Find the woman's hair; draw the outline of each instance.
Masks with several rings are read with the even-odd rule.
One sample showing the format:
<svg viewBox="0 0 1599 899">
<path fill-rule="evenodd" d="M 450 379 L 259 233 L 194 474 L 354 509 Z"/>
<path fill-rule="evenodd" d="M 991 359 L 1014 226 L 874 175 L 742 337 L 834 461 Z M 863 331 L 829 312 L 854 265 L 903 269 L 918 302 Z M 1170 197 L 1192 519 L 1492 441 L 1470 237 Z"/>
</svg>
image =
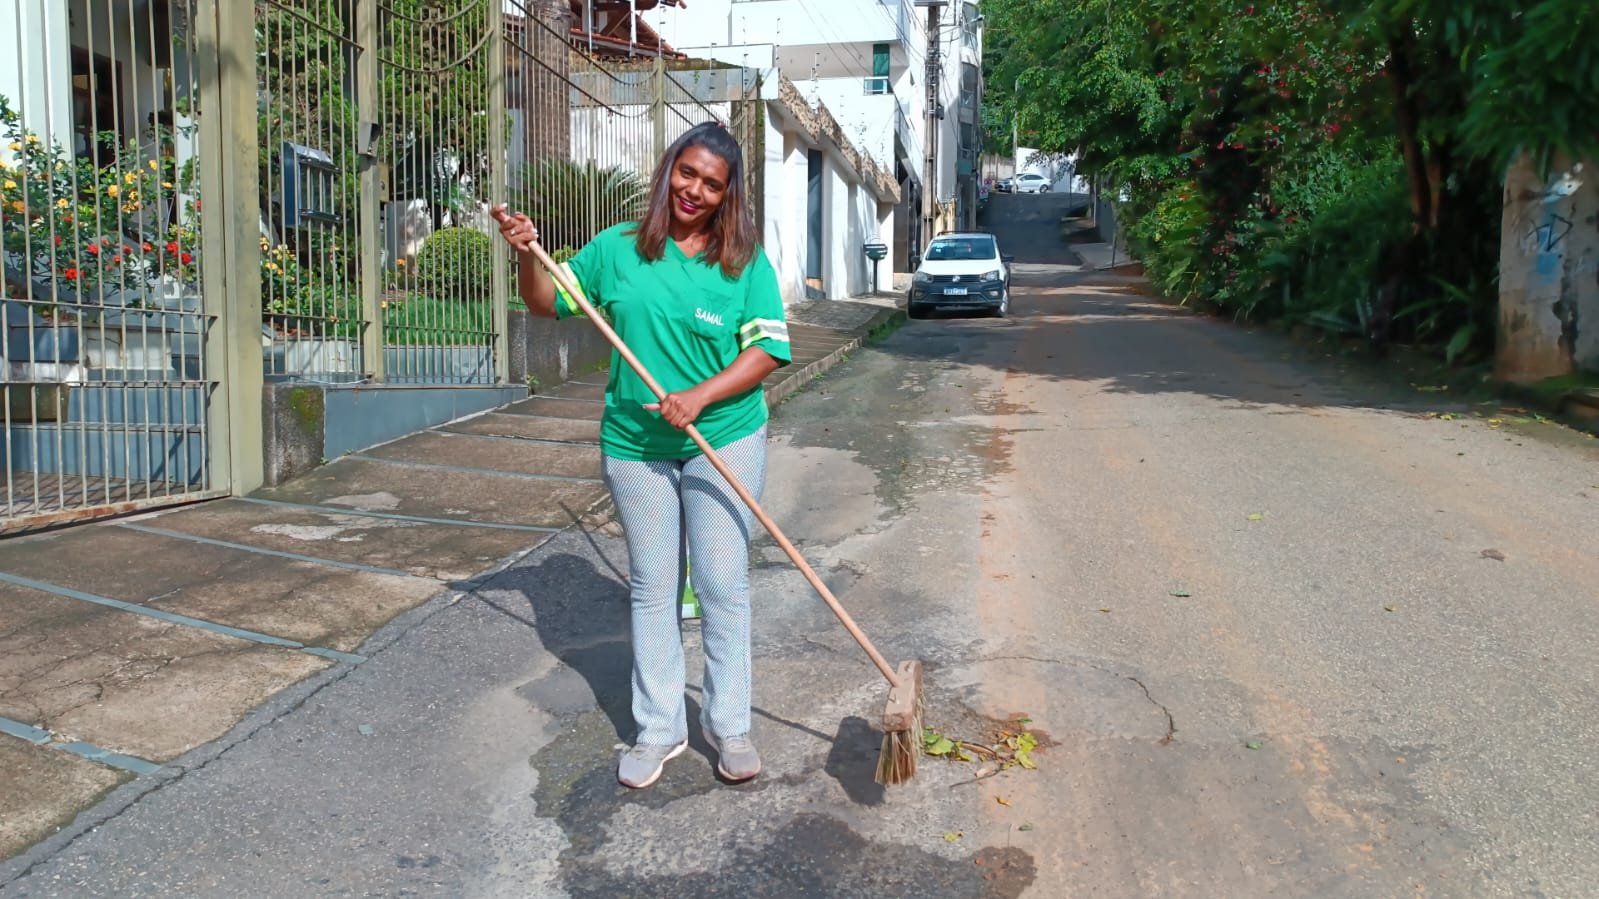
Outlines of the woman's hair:
<svg viewBox="0 0 1599 899">
<path fill-rule="evenodd" d="M 728 169 L 728 180 L 721 203 L 707 223 L 710 239 L 704 251 L 706 259 L 718 263 L 726 277 L 736 278 L 755 255 L 758 233 L 746 193 L 742 152 L 737 142 L 721 124 L 713 121 L 700 124 L 687 131 L 668 147 L 658 165 L 650 187 L 646 209 L 635 232 L 638 252 L 647 260 L 658 261 L 663 257 L 672 217 L 670 194 L 671 175 L 681 154 L 690 147 L 702 147 L 724 161 Z"/>
</svg>

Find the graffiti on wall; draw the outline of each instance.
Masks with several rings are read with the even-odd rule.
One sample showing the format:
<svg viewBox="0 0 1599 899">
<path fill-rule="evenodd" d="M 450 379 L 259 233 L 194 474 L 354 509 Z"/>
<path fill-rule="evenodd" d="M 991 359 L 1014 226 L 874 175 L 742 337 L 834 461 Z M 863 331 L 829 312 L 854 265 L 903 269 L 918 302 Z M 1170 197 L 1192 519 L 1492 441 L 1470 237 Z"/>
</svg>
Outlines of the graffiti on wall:
<svg viewBox="0 0 1599 899">
<path fill-rule="evenodd" d="M 1575 223 L 1557 208 L 1578 192 L 1584 182 L 1579 176 L 1583 168 L 1582 163 L 1576 163 L 1571 169 L 1558 175 L 1547 184 L 1541 194 L 1535 195 L 1538 202 L 1528 203 L 1516 220 L 1513 229 L 1523 254 L 1541 254 L 1558 252 L 1561 245 L 1574 229 Z"/>
</svg>

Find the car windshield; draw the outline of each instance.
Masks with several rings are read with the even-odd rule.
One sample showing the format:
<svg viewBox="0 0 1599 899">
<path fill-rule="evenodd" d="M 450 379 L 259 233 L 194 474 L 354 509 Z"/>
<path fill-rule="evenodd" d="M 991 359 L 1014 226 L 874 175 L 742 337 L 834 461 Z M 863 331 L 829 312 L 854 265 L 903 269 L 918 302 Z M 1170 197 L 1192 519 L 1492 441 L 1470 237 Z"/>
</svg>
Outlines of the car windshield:
<svg viewBox="0 0 1599 899">
<path fill-rule="evenodd" d="M 929 246 L 926 256 L 928 260 L 948 260 L 991 259 L 996 256 L 995 243 L 992 237 L 973 236 L 975 237 L 944 238 L 936 240 Z"/>
</svg>

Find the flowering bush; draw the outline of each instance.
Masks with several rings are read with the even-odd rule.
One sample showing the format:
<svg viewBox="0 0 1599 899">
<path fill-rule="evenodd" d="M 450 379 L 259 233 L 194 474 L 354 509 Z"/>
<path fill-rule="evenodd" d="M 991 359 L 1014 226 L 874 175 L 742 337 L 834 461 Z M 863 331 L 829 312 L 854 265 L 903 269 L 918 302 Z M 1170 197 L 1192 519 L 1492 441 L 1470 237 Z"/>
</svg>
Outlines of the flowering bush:
<svg viewBox="0 0 1599 899">
<path fill-rule="evenodd" d="M 20 117 L 4 97 L 0 97 L 0 129 L 12 159 L 0 162 L 0 242 L 9 261 L 19 262 L 30 279 L 52 282 L 54 290 L 40 293 L 27 284 L 7 283 L 7 294 L 35 300 L 46 314 L 61 314 L 53 308 L 61 301 L 84 300 L 108 288 L 139 288 L 164 275 L 191 284 L 197 277 L 197 231 L 193 224 L 200 200 L 185 201 L 181 219 L 172 220 L 180 183 L 193 183 L 193 165 L 180 172 L 172 159 L 141 159 L 138 147 L 130 142 L 110 165 L 99 167 L 90 159 L 74 159 L 60 146 L 24 129 Z"/>
</svg>

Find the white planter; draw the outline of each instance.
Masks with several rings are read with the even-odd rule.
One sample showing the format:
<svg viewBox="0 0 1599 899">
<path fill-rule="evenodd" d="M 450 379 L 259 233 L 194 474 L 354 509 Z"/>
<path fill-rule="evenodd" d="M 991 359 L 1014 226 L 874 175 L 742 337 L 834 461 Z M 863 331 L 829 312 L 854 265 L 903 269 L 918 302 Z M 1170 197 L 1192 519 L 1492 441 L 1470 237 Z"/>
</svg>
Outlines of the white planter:
<svg viewBox="0 0 1599 899">
<path fill-rule="evenodd" d="M 92 368 L 145 371 L 175 374 L 172 368 L 172 336 L 163 330 L 130 327 L 126 329 L 89 327 L 84 329 L 83 340 L 88 365 Z"/>
<path fill-rule="evenodd" d="M 359 371 L 359 361 L 354 341 L 338 339 L 308 338 L 290 338 L 268 351 L 280 365 L 269 374 L 313 378 L 329 375 L 352 374 Z"/>
</svg>

